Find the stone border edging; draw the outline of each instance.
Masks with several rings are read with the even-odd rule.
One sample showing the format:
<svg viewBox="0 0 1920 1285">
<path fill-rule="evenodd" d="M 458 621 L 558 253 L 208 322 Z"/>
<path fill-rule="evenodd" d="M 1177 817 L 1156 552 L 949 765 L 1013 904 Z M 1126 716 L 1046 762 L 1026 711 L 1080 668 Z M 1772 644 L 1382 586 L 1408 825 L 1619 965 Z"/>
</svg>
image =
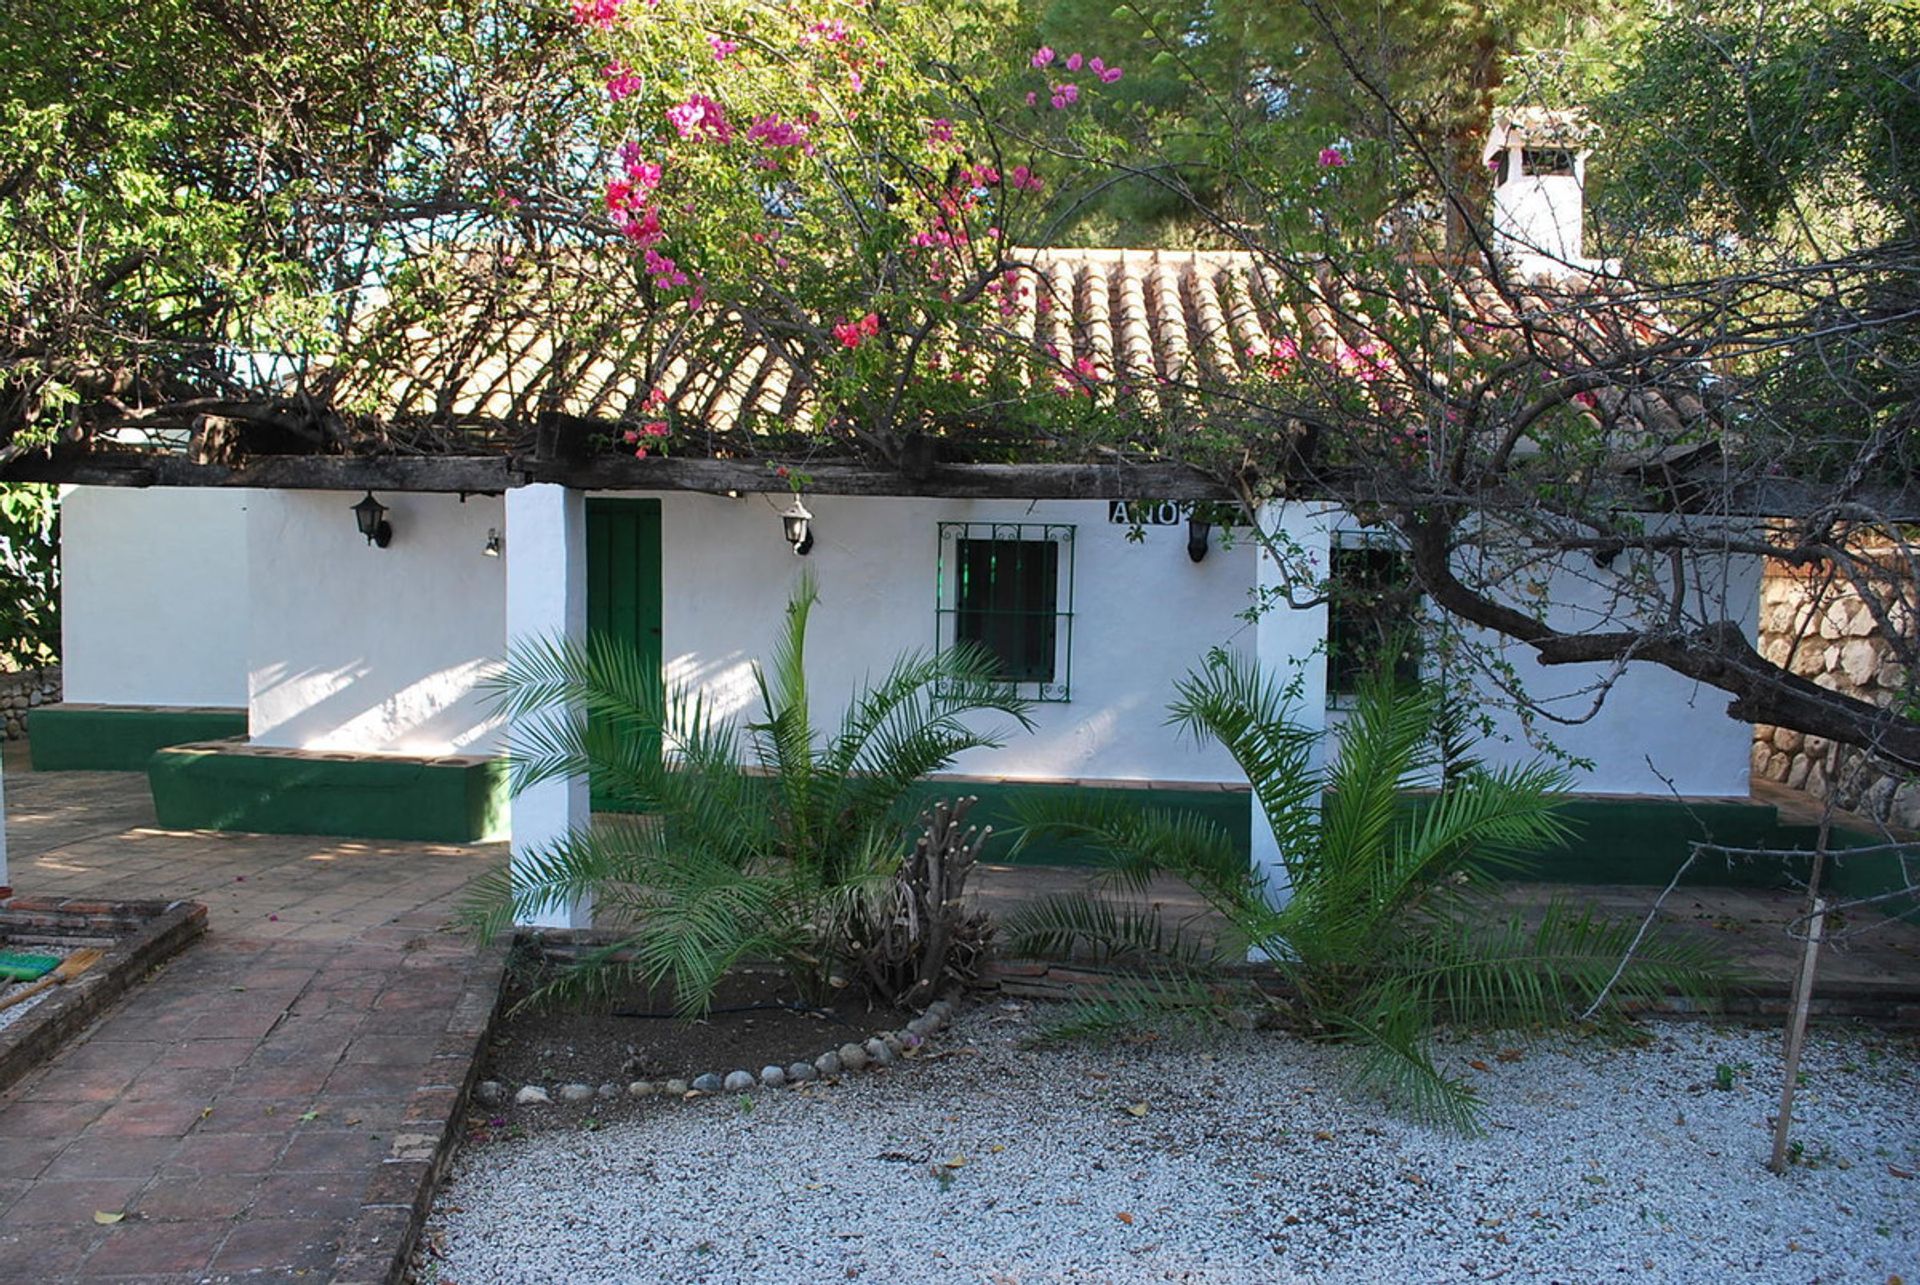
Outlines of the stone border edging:
<svg viewBox="0 0 1920 1285">
<path fill-rule="evenodd" d="M 0 1033 L 0 1091 L 4 1091 L 133 987 L 149 970 L 183 950 L 206 931 L 207 908 L 198 902 L 110 901 L 17 897 L 0 902 L 0 921 L 18 934 L 77 938 L 96 937 L 113 942 L 100 962 L 72 981 L 54 988 L 48 996 Z"/>
<path fill-rule="evenodd" d="M 687 1079 L 635 1080 L 622 1087 L 612 1081 L 598 1087 L 577 1083 L 558 1086 L 559 1101 L 570 1106 L 623 1096 L 640 1099 L 658 1096 L 688 1102 L 720 1094 L 789 1087 L 815 1082 L 834 1082 L 843 1074 L 898 1065 L 918 1058 L 934 1034 L 949 1025 L 956 1009 L 952 998 L 942 998 L 905 1024 L 901 1031 L 878 1030 L 864 1040 L 850 1040 L 811 1059 L 796 1060 L 785 1067 L 769 1064 L 756 1073 L 744 1068 L 703 1072 Z M 523 1085 L 509 1101 L 505 1086 L 496 1081 L 483 1083 L 481 1100 L 491 1105 L 535 1106 L 552 1104 L 555 1098 L 541 1085 Z"/>
<path fill-rule="evenodd" d="M 438 1037 L 433 1058 L 425 1065 L 385 1158 L 363 1194 L 360 1213 L 342 1243 L 331 1279 L 335 1285 L 398 1285 L 403 1281 L 435 1193 L 462 1135 L 461 1123 L 501 1001 L 510 940 L 480 947 L 470 959 L 460 995 Z"/>
</svg>

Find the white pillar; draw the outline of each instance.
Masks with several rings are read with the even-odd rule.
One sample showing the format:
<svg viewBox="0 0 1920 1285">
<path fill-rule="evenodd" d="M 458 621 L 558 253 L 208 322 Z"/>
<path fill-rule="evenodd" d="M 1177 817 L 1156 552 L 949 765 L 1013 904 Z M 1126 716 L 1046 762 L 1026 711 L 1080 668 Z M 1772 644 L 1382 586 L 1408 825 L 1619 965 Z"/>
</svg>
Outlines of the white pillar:
<svg viewBox="0 0 1920 1285">
<path fill-rule="evenodd" d="M 508 647 L 563 636 L 584 638 L 586 630 L 586 545 L 584 496 L 557 484 L 541 483 L 507 490 L 505 503 L 506 627 Z M 511 859 L 516 869 L 531 855 L 573 830 L 583 829 L 590 821 L 589 785 L 584 777 L 539 782 L 515 796 L 510 805 Z M 529 926 L 573 928 L 591 926 L 592 903 L 583 901 L 555 908 L 528 921 Z M 515 740 L 517 722 L 506 730 L 510 753 Z"/>
<path fill-rule="evenodd" d="M 1259 516 L 1261 530 L 1269 534 L 1283 561 L 1263 546 L 1258 557 L 1260 601 L 1267 606 L 1256 621 L 1255 654 L 1264 676 L 1283 684 L 1298 678 L 1299 696 L 1292 713 L 1301 726 L 1314 731 L 1325 728 L 1327 699 L 1325 648 L 1329 615 L 1325 605 L 1295 608 L 1288 605 L 1286 587 L 1291 585 L 1295 599 L 1311 599 L 1329 571 L 1331 527 L 1337 511 L 1325 506 L 1281 501 L 1263 504 Z M 1291 897 L 1291 884 L 1273 828 L 1256 800 L 1252 808 L 1251 857 L 1255 874 L 1263 878 L 1275 906 L 1285 904 Z M 1324 740 L 1315 751 L 1316 767 L 1324 753 Z"/>
</svg>

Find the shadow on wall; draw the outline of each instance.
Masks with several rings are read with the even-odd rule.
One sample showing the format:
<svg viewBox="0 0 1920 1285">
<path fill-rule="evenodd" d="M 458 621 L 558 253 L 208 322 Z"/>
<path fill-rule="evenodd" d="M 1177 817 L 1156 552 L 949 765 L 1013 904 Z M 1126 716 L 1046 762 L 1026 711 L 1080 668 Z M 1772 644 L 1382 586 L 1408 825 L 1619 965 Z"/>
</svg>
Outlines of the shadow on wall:
<svg viewBox="0 0 1920 1285">
<path fill-rule="evenodd" d="M 251 683 L 252 740 L 259 744 L 297 749 L 379 752 L 423 755 L 497 753 L 501 747 L 501 720 L 491 714 L 476 688 L 501 666 L 497 659 L 476 659 L 423 676 L 396 692 L 380 695 L 375 688 L 376 668 L 363 657 L 340 666 L 294 670 L 276 663 L 254 671 Z M 261 727 L 258 722 L 263 710 L 276 720 Z"/>
</svg>

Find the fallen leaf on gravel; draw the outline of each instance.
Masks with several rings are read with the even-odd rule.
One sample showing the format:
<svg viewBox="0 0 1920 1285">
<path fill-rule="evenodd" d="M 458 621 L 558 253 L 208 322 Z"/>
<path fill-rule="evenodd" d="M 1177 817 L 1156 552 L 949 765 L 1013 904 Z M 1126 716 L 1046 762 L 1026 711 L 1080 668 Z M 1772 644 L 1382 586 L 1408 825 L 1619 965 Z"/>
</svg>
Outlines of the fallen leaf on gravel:
<svg viewBox="0 0 1920 1285">
<path fill-rule="evenodd" d="M 1324 1130 L 1316 1130 L 1313 1135 L 1314 1139 L 1320 1141 L 1330 1141 L 1334 1140 L 1334 1135 L 1330 1131 Z"/>
<path fill-rule="evenodd" d="M 1497 1051 L 1495 1059 L 1505 1064 L 1521 1061 L 1524 1055 L 1523 1050 L 1516 1048 L 1508 1048 Z"/>
<path fill-rule="evenodd" d="M 967 1164 L 967 1157 L 964 1155 L 956 1154 L 944 1162 L 945 1166 L 950 1169 L 955 1169 L 963 1167 Z"/>
<path fill-rule="evenodd" d="M 1116 1218 L 1124 1224 L 1130 1226 L 1134 1224 L 1135 1220 L 1132 1213 L 1124 1211 L 1116 1212 Z"/>
<path fill-rule="evenodd" d="M 1888 1164 L 1887 1168 L 1890 1175 L 1898 1178 L 1912 1180 L 1915 1176 L 1915 1172 L 1892 1164 Z"/>
<path fill-rule="evenodd" d="M 1146 1102 L 1138 1102 L 1125 1107 L 1127 1113 L 1137 1118 L 1145 1117 L 1148 1113 L 1150 1108 Z"/>
<path fill-rule="evenodd" d="M 1302 1220 L 1295 1214 L 1289 1213 L 1282 1218 L 1283 1225 L 1291 1226 L 1300 1224 Z"/>
<path fill-rule="evenodd" d="M 1486 1072 L 1490 1071 L 1489 1065 L 1483 1060 L 1476 1059 L 1469 1062 L 1469 1066 L 1477 1071 Z"/>
<path fill-rule="evenodd" d="M 112 1225 L 120 1223 L 125 1217 L 124 1212 L 109 1212 L 96 1210 L 93 1215 L 93 1221 L 100 1225 Z"/>
</svg>

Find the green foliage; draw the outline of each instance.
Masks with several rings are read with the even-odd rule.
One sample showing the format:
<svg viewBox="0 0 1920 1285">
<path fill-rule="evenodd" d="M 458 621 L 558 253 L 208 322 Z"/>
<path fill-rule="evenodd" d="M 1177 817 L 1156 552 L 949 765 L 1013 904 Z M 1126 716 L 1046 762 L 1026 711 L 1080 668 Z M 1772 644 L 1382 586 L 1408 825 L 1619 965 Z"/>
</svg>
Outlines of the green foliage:
<svg viewBox="0 0 1920 1285">
<path fill-rule="evenodd" d="M 58 534 L 57 496 L 55 487 L 31 484 L 0 485 L 0 668 L 21 669 L 50 664 L 58 659 L 60 646 Z"/>
<path fill-rule="evenodd" d="M 1708 235 L 1826 237 L 1839 229 L 1818 226 L 1849 203 L 1857 207 L 1840 217 L 1858 221 L 1871 207 L 1883 233 L 1902 226 L 1911 234 L 1920 205 L 1920 88 L 1912 79 L 1920 58 L 1920 16 L 1910 7 L 1865 0 L 1802 0 L 1745 8 L 1695 2 L 1674 7 L 1648 29 L 1614 92 L 1597 104 L 1617 173 L 1607 190 L 1608 216 Z"/>
<path fill-rule="evenodd" d="M 1233 926 L 1233 935 L 1209 954 L 1150 914 L 1071 899 L 1046 902 L 1007 926 L 1014 948 L 1042 954 L 1089 952 L 1101 959 L 1146 962 L 1141 977 L 1063 1024 L 1065 1031 L 1118 1031 L 1148 1020 L 1157 1003 L 1188 1022 L 1223 1005 L 1205 983 L 1208 968 L 1243 943 L 1276 963 L 1292 985 L 1304 1027 L 1348 1044 L 1356 1080 L 1419 1116 L 1472 1129 L 1479 1108 L 1469 1085 L 1440 1071 L 1429 1048 L 1432 1030 L 1446 1024 L 1479 1027 L 1567 1022 L 1606 993 L 1612 1010 L 1677 986 L 1692 993 L 1715 984 L 1715 968 L 1700 952 L 1654 939 L 1642 942 L 1614 981 L 1635 930 L 1551 906 L 1537 923 L 1497 919 L 1487 902 L 1493 876 L 1509 859 L 1567 836 L 1555 810 L 1565 775 L 1541 763 L 1489 770 L 1463 757 L 1447 717 L 1441 695 L 1376 672 L 1364 685 L 1329 768 L 1315 766 L 1316 738 L 1293 722 L 1291 694 L 1244 661 L 1217 654 L 1180 684 L 1172 719 L 1197 738 L 1220 742 L 1238 761 L 1277 836 L 1287 887 L 1270 887 L 1250 873 L 1224 831 L 1166 812 L 1027 804 L 1026 834 L 1070 834 L 1111 854 L 1111 876 L 1135 888 L 1157 872 L 1181 877 Z M 1408 796 L 1450 767 L 1437 791 L 1416 801 Z"/>
<path fill-rule="evenodd" d="M 993 658 L 972 647 L 901 656 L 884 676 L 858 690 L 833 735 L 822 737 L 813 726 L 805 666 L 806 630 L 818 593 L 806 575 L 789 601 L 784 629 L 766 666 L 754 665 L 762 718 L 744 725 L 716 713 L 697 687 L 664 683 L 630 646 L 610 637 L 546 642 L 514 652 L 495 688 L 499 710 L 517 721 L 510 766 L 513 790 L 558 777 L 588 776 L 597 794 L 619 800 L 643 815 L 623 819 L 607 815 L 482 883 L 469 906 L 470 919 L 487 935 L 591 895 L 598 916 L 628 930 L 539 992 L 546 997 L 584 996 L 629 980 L 670 984 L 681 1012 L 699 1014 L 730 967 L 750 959 L 775 959 L 809 998 L 823 997 L 834 978 L 859 979 L 858 949 L 910 842 L 902 801 L 913 784 L 968 749 L 1001 744 L 998 734 L 975 729 L 969 716 L 995 710 L 1027 726 L 1027 703 L 996 682 Z"/>
</svg>

